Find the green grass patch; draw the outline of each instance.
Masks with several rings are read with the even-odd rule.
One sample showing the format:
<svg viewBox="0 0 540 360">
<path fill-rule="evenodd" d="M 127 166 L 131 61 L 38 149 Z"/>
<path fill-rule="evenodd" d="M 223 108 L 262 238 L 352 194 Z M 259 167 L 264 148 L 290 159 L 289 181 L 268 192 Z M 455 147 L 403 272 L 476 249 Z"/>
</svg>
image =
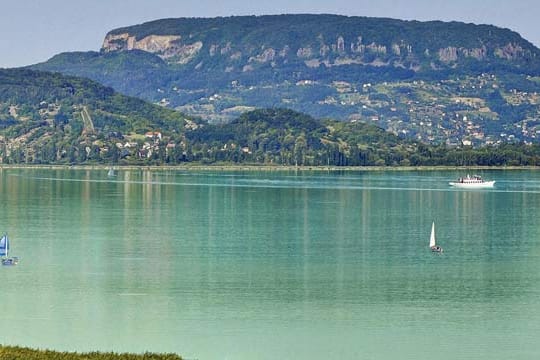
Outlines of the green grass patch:
<svg viewBox="0 0 540 360">
<path fill-rule="evenodd" d="M 36 350 L 22 347 L 0 346 L 0 359 L 3 360 L 181 360 L 182 358 L 175 354 L 162 354 L 146 353 L 138 355 L 137 354 L 117 353 L 104 353 L 96 352 L 84 353 L 62 352 L 47 350 Z"/>
</svg>

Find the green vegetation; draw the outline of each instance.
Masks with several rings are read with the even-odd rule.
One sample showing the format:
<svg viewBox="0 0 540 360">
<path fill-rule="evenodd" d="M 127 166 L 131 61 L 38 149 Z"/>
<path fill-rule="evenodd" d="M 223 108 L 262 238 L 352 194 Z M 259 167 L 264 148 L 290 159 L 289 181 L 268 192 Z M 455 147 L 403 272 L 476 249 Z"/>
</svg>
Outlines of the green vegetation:
<svg viewBox="0 0 540 360">
<path fill-rule="evenodd" d="M 138 99 L 125 96 L 90 80 L 50 73 L 13 69 L 0 71 L 0 151 L 0 160 L 5 163 L 76 163 L 90 161 L 116 162 L 122 155 L 116 143 L 129 141 L 131 135 L 143 135 L 147 132 L 159 131 L 172 136 L 179 136 L 183 132 L 186 121 L 193 122 L 179 113 Z"/>
<path fill-rule="evenodd" d="M 59 117 L 64 120 L 67 115 L 73 116 L 78 107 L 84 106 L 100 110 L 98 117 L 107 115 L 124 126 L 126 130 L 147 130 L 158 128 L 172 131 L 183 125 L 183 117 L 179 113 L 151 105 L 140 99 L 124 96 L 116 92 L 111 88 L 105 87 L 95 82 L 82 78 L 63 76 L 59 74 L 39 72 L 28 70 L 16 69 L 4 70 L 0 69 L 0 102 L 4 111 L 0 115 L 0 120 L 13 119 L 13 115 L 6 111 L 8 106 L 21 104 L 20 109 L 16 110 L 19 118 L 32 121 L 38 121 L 43 120 L 44 106 L 52 104 L 57 106 L 60 113 Z"/>
<path fill-rule="evenodd" d="M 238 43 L 240 41 L 251 44 L 255 43 L 276 47 L 287 43 L 292 50 L 309 45 L 319 45 L 322 39 L 333 43 L 340 35 L 346 40 L 357 42 L 357 36 L 362 36 L 365 45 L 373 43 L 387 45 L 403 43 L 410 44 L 416 53 L 423 53 L 425 49 L 433 51 L 450 46 L 469 48 L 503 46 L 509 43 L 515 43 L 530 51 L 535 51 L 533 46 L 524 40 L 515 32 L 489 25 L 478 25 L 454 22 L 429 21 L 431 22 L 405 21 L 395 19 L 331 15 L 318 15 L 300 14 L 294 15 L 247 16 L 207 18 L 186 18 L 157 20 L 138 25 L 116 29 L 108 33 L 113 35 L 128 33 L 135 36 L 138 40 L 150 35 L 181 35 L 192 34 L 192 39 L 206 41 L 214 41 Z"/>
<path fill-rule="evenodd" d="M 458 23 L 405 21 L 389 19 L 327 15 L 277 15 L 273 16 L 248 16 L 199 19 L 189 18 L 159 20 L 110 31 L 109 36 L 127 34 L 139 40 L 151 35 L 181 37 L 173 40 L 167 49 L 128 50 L 127 41 L 121 38 L 112 41 L 100 52 L 61 54 L 32 68 L 91 78 L 122 93 L 167 106 L 214 123 L 228 122 L 240 116 L 246 108 L 288 108 L 319 118 L 331 118 L 344 121 L 358 120 L 374 124 L 401 136 L 433 144 L 458 145 L 462 144 L 487 145 L 502 142 L 524 142 L 537 143 L 540 136 L 540 50 L 514 32 L 493 26 Z"/>
<path fill-rule="evenodd" d="M 81 353 L 59 352 L 47 350 L 36 350 L 20 347 L 4 346 L 0 346 L 0 359 L 7 360 L 181 360 L 181 357 L 175 354 L 160 354 L 146 353 L 141 355 L 129 354 L 103 353 L 96 352 L 88 353 Z"/>
<path fill-rule="evenodd" d="M 102 84 L 114 87 L 116 91 L 133 96 L 144 98 L 146 94 L 155 94 L 157 88 L 171 78 L 170 72 L 165 62 L 155 55 L 141 51 L 134 51 L 127 53 L 117 53 L 101 54 L 97 52 L 83 52 L 63 53 L 55 56 L 48 61 L 46 65 L 38 65 L 32 68 L 43 70 L 63 73 L 67 75 L 89 78 Z"/>
<path fill-rule="evenodd" d="M 328 118 L 319 120 L 305 114 L 282 108 L 263 109 L 247 112 L 229 123 L 215 124 L 185 117 L 177 112 L 121 95 L 92 81 L 68 76 L 24 70 L 0 70 L 0 162 L 4 164 L 91 164 L 149 165 L 208 164 L 248 164 L 302 166 L 357 166 L 486 165 L 490 166 L 515 165 L 540 165 L 540 146 L 522 143 L 498 143 L 490 146 L 478 147 L 448 145 L 444 143 L 432 145 L 398 136 L 381 128 L 359 120 L 344 122 Z M 473 103 L 485 104 L 474 98 L 462 98 L 465 107 Z M 399 93 L 410 91 L 405 86 L 396 87 L 393 98 L 399 98 Z M 390 102 L 390 95 L 381 95 L 371 97 Z M 504 97 L 495 94 L 490 101 L 496 103 Z M 340 90 L 347 85 L 340 84 Z M 509 97 L 510 102 L 518 101 Z"/>
<path fill-rule="evenodd" d="M 247 113 L 228 124 L 204 126 L 194 131 L 186 132 L 186 138 L 189 145 L 182 161 L 206 163 L 236 163 L 315 166 L 433 166 L 439 165 L 460 166 L 481 165 L 485 166 L 522 165 L 540 165 L 540 145 L 508 144 L 478 148 L 466 147 L 459 148 L 443 145 L 433 146 L 400 138 L 380 128 L 360 122 L 347 123 L 331 120 L 318 121 L 307 115 L 284 109 L 265 109 Z"/>
</svg>

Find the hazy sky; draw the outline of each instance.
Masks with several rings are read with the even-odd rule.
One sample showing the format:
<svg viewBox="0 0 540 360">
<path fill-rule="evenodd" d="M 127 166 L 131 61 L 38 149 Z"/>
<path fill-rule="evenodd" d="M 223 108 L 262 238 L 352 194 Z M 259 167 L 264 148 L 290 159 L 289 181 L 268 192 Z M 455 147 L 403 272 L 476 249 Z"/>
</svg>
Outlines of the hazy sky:
<svg viewBox="0 0 540 360">
<path fill-rule="evenodd" d="M 206 17 L 240 15 L 253 15 L 295 13 L 323 13 L 358 16 L 388 17 L 402 19 L 458 21 L 487 24 L 491 24 L 512 29 L 537 46 L 540 46 L 540 27 L 537 22 L 540 11 L 540 1 L 536 0 L 334 0 L 275 0 L 269 1 L 241 0 L 40 0 L 0 0 L 0 67 L 17 67 L 41 62 L 60 52 L 98 50 L 106 33 L 114 28 L 131 25 L 162 18 L 181 17 Z"/>
</svg>

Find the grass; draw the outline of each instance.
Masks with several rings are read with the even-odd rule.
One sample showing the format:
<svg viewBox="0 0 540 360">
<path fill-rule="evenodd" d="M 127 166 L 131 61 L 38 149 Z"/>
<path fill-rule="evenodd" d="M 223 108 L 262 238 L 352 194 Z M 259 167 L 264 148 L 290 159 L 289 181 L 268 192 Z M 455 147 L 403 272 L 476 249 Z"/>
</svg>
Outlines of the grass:
<svg viewBox="0 0 540 360">
<path fill-rule="evenodd" d="M 20 347 L 8 346 L 0 346 L 0 360 L 181 360 L 181 357 L 175 354 L 163 354 L 145 353 L 140 355 L 123 353 L 124 354 L 95 352 L 85 353 L 61 352 L 47 350 L 38 350 Z"/>
</svg>

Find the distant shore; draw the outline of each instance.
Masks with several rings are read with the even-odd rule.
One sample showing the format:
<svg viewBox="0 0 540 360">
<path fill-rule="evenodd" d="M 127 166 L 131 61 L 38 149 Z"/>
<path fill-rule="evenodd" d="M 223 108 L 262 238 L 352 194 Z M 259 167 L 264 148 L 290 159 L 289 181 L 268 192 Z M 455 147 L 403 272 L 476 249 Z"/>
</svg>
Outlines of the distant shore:
<svg viewBox="0 0 540 360">
<path fill-rule="evenodd" d="M 540 166 L 299 166 L 277 165 L 252 165 L 230 164 L 206 165 L 193 164 L 187 165 L 176 165 L 172 166 L 168 165 L 104 165 L 100 164 L 92 165 L 46 165 L 12 164 L 0 164 L 0 170 L 7 169 L 60 169 L 87 170 L 107 170 L 112 167 L 116 170 L 140 170 L 163 171 L 270 171 L 327 171 L 331 172 L 344 171 L 358 172 L 379 171 L 449 171 L 453 170 L 460 171 L 497 170 L 540 170 Z"/>
</svg>

